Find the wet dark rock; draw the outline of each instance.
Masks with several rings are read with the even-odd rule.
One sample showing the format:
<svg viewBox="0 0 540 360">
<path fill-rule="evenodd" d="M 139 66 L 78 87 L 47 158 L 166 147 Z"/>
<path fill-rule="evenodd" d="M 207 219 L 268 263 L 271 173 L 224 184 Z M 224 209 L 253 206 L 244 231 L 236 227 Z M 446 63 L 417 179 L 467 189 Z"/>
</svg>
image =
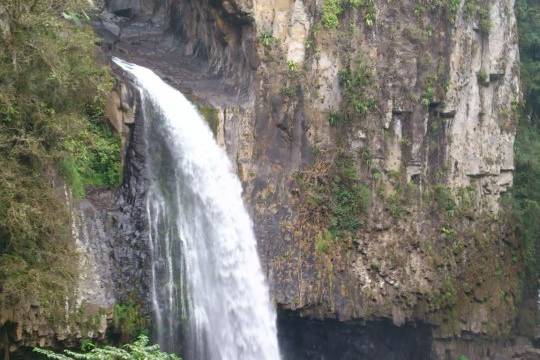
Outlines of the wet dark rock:
<svg viewBox="0 0 540 360">
<path fill-rule="evenodd" d="M 103 28 L 109 32 L 116 37 L 119 37 L 121 32 L 120 28 L 116 23 L 107 21 L 103 21 Z"/>
<path fill-rule="evenodd" d="M 107 8 L 109 11 L 119 16 L 130 16 L 138 12 L 141 7 L 140 0 L 107 0 L 106 2 Z"/>
<path fill-rule="evenodd" d="M 366 359 L 389 360 L 427 360 L 432 358 L 432 349 L 431 328 L 427 325 L 414 325 L 410 324 L 399 327 L 393 325 L 391 321 L 386 320 L 367 322 L 340 322 L 336 320 L 327 320 L 323 321 L 306 319 L 292 312 L 280 312 L 278 317 L 279 335 L 280 344 L 284 360 L 309 360 L 313 359 L 330 360 L 351 360 Z"/>
</svg>

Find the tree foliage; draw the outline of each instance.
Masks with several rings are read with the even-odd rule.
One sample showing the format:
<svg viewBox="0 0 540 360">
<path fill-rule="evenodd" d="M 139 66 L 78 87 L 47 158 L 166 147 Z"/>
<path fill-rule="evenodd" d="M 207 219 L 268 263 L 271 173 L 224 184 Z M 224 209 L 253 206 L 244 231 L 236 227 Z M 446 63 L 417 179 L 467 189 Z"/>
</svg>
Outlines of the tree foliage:
<svg viewBox="0 0 540 360">
<path fill-rule="evenodd" d="M 159 345 L 150 345 L 148 337 L 144 335 L 140 335 L 136 341 L 131 344 L 126 345 L 121 348 L 109 346 L 101 347 L 96 347 L 92 345 L 86 346 L 86 352 L 81 353 L 65 350 L 63 354 L 58 353 L 48 350 L 35 347 L 34 352 L 43 355 L 45 359 L 60 360 L 182 360 L 174 354 L 168 354 L 160 351 Z"/>
<path fill-rule="evenodd" d="M 63 309 L 66 294 L 77 275 L 77 260 L 71 239 L 69 213 L 53 185 L 61 184 L 57 173 L 63 173 L 78 195 L 82 195 L 87 185 L 107 186 L 117 184 L 119 177 L 120 149 L 119 142 L 101 122 L 105 95 L 109 91 L 112 81 L 107 69 L 96 64 L 95 36 L 88 23 L 89 2 L 85 0 L 2 0 L 0 4 L 0 121 L 0 306 L 9 307 L 24 301 L 37 301 L 52 308 Z M 73 180 L 79 177 L 78 189 Z"/>
<path fill-rule="evenodd" d="M 516 4 L 520 42 L 521 64 L 521 76 L 524 100 L 520 116 L 515 149 L 515 160 L 516 164 L 515 181 L 513 193 L 514 207 L 519 236 L 522 241 L 524 250 L 524 256 L 528 269 L 527 274 L 533 281 L 525 282 L 534 287 L 538 286 L 537 281 L 540 274 L 540 263 L 539 259 L 540 251 L 540 116 L 540 3 L 535 0 L 518 0 Z"/>
</svg>

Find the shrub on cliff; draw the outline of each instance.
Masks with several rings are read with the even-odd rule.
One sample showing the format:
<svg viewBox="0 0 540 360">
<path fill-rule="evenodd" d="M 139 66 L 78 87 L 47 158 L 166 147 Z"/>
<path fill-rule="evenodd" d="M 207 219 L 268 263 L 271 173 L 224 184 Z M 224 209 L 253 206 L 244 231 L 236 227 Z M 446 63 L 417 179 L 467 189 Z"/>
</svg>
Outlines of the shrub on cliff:
<svg viewBox="0 0 540 360">
<path fill-rule="evenodd" d="M 364 9 L 364 23 L 369 27 L 373 27 L 375 20 L 375 4 L 374 0 L 324 0 L 322 7 L 321 21 L 324 27 L 328 29 L 335 29 L 339 26 L 341 17 L 345 10 L 352 8 Z"/>
<path fill-rule="evenodd" d="M 343 240 L 351 238 L 361 229 L 365 222 L 367 213 L 371 205 L 371 189 L 358 176 L 353 157 L 348 153 L 340 151 L 336 156 L 329 161 L 319 161 L 310 169 L 296 174 L 295 179 L 299 189 L 299 199 L 304 212 L 308 214 L 311 222 L 320 226 L 321 232 L 317 235 L 316 247 L 319 252 L 326 253 L 334 240 Z"/>
<path fill-rule="evenodd" d="M 67 350 L 62 354 L 56 353 L 52 351 L 38 348 L 34 349 L 34 352 L 43 355 L 45 359 L 64 360 L 73 360 L 77 359 L 82 360 L 182 360 L 177 356 L 172 354 L 168 354 L 160 351 L 159 345 L 149 345 L 149 341 L 148 337 L 141 335 L 136 341 L 131 344 L 126 345 L 120 348 L 109 346 L 101 348 L 95 347 L 91 344 L 85 353 L 79 353 Z"/>
<path fill-rule="evenodd" d="M 52 309 L 64 309 L 67 292 L 77 276 L 77 259 L 71 238 L 69 211 L 52 186 L 60 184 L 57 173 L 63 173 L 79 195 L 83 194 L 85 185 L 115 185 L 119 180 L 120 147 L 118 141 L 101 122 L 103 100 L 111 85 L 111 77 L 104 67 L 97 65 L 95 57 L 95 37 L 89 25 L 85 23 L 89 3 L 85 0 L 5 0 L 0 3 L 0 73 L 0 306 L 6 308 L 36 301 Z M 71 169 L 64 166 L 66 162 L 71 163 Z M 78 177 L 78 186 L 73 180 Z"/>
</svg>

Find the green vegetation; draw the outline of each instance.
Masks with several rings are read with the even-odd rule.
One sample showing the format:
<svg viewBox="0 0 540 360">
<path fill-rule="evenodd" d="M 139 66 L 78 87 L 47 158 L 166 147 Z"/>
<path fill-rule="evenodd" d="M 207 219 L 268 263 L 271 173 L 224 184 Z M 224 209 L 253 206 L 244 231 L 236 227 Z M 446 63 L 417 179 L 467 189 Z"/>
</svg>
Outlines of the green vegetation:
<svg viewBox="0 0 540 360">
<path fill-rule="evenodd" d="M 447 274 L 438 293 L 434 294 L 431 300 L 431 304 L 435 310 L 447 309 L 455 306 L 457 302 L 457 291 L 455 281 L 453 278 L 448 275 Z"/>
<path fill-rule="evenodd" d="M 333 111 L 331 111 L 328 116 L 328 119 L 330 126 L 334 127 L 339 125 L 342 121 L 342 118 L 339 112 Z"/>
<path fill-rule="evenodd" d="M 430 25 L 422 26 L 418 24 L 413 22 L 413 23 L 408 24 L 403 33 L 412 41 L 419 43 L 427 43 L 433 35 L 433 29 Z"/>
<path fill-rule="evenodd" d="M 539 251 L 540 223 L 537 219 L 540 219 L 540 131 L 536 126 L 530 123 L 525 119 L 521 119 L 516 140 L 516 168 L 514 189 L 513 193 L 514 199 L 513 207 L 518 227 L 518 233 L 522 241 L 524 252 L 524 256 L 530 276 L 537 278 L 540 273 Z"/>
<path fill-rule="evenodd" d="M 366 114 L 374 105 L 374 100 L 368 93 L 368 89 L 370 85 L 371 75 L 371 69 L 361 56 L 355 62 L 353 66 L 350 65 L 346 68 L 339 71 L 338 75 L 343 97 L 341 108 L 339 113 L 333 112 L 330 114 L 329 121 L 330 125 L 335 126 L 341 123 L 353 121 Z"/>
<path fill-rule="evenodd" d="M 261 43 L 265 48 L 269 48 L 273 45 L 276 40 L 270 32 L 262 32 L 259 37 L 259 39 Z"/>
<path fill-rule="evenodd" d="M 518 232 L 523 244 L 525 258 L 528 270 L 527 276 L 537 280 L 530 283 L 536 283 L 540 275 L 540 263 L 539 259 L 540 251 L 540 200 L 540 60 L 538 53 L 540 46 L 540 3 L 532 0 L 518 0 L 516 4 L 520 37 L 522 83 L 523 87 L 525 100 L 521 114 L 517 134 L 515 152 L 516 169 L 513 195 L 514 201 L 514 209 L 518 224 Z"/>
<path fill-rule="evenodd" d="M 451 23 L 455 23 L 456 16 L 460 6 L 461 0 L 416 0 L 415 9 L 414 8 L 415 15 L 419 17 L 424 15 L 425 13 L 429 11 L 433 12 L 442 9 L 446 12 Z"/>
<path fill-rule="evenodd" d="M 280 95 L 286 98 L 292 98 L 296 95 L 297 91 L 297 85 L 292 85 L 284 84 L 282 88 L 280 90 Z"/>
<path fill-rule="evenodd" d="M 329 201 L 330 207 L 330 225 L 329 229 L 330 233 L 336 237 L 340 237 L 346 234 L 353 234 L 361 227 L 361 215 L 365 214 L 371 203 L 371 190 L 367 185 L 360 183 L 356 172 L 357 172 L 353 159 L 346 155 L 340 154 L 336 160 L 336 172 L 333 177 L 330 187 L 331 189 Z"/>
<path fill-rule="evenodd" d="M 476 203 L 476 191 L 471 187 L 461 187 L 453 190 L 448 186 L 441 184 L 435 184 L 424 192 L 424 200 L 433 205 L 438 214 L 443 215 L 448 220 L 459 220 L 465 218 L 474 218 Z"/>
<path fill-rule="evenodd" d="M 288 61 L 287 62 L 287 66 L 289 71 L 294 73 L 295 72 L 299 71 L 299 64 L 294 61 L 290 60 Z"/>
<path fill-rule="evenodd" d="M 478 5 L 477 0 L 465 0 L 464 7 L 464 15 L 466 19 L 470 19 L 474 17 L 476 14 L 478 10 Z"/>
<path fill-rule="evenodd" d="M 91 343 L 85 343 L 81 353 L 65 350 L 63 354 L 57 353 L 52 351 L 39 348 L 35 348 L 34 352 L 43 356 L 44 359 L 61 360 L 138 360 L 182 360 L 174 354 L 168 354 L 160 351 L 159 345 L 150 345 L 148 337 L 144 335 L 140 335 L 137 340 L 120 348 L 111 346 L 97 347 Z"/>
<path fill-rule="evenodd" d="M 342 4 L 341 0 L 325 0 L 323 6 L 322 20 L 322 24 L 329 29 L 334 29 L 338 27 L 339 23 L 339 19 L 343 11 Z"/>
<path fill-rule="evenodd" d="M 385 207 L 388 211 L 392 217 L 398 219 L 409 211 L 408 209 L 412 204 L 414 200 L 419 194 L 419 188 L 415 185 L 410 183 L 406 184 L 401 183 L 401 179 L 397 178 L 398 175 L 391 173 L 387 175 L 394 178 L 393 182 L 395 182 L 394 189 L 389 195 L 381 194 L 382 199 L 385 203 Z"/>
<path fill-rule="evenodd" d="M 218 109 L 214 108 L 213 106 L 204 104 L 205 105 L 197 105 L 197 108 L 199 112 L 204 118 L 215 136 L 217 136 L 219 125 L 219 114 Z"/>
<path fill-rule="evenodd" d="M 491 29 L 492 25 L 490 14 L 490 4 L 484 0 L 465 0 L 464 7 L 464 15 L 466 19 L 477 19 L 480 32 L 483 34 L 488 34 Z"/>
<path fill-rule="evenodd" d="M 492 25 L 491 19 L 490 17 L 489 8 L 484 7 L 480 7 L 478 12 L 479 22 L 479 27 L 480 31 L 484 34 L 488 34 L 490 32 Z"/>
<path fill-rule="evenodd" d="M 386 207 L 392 217 L 396 218 L 400 218 L 406 211 L 405 205 L 405 199 L 401 195 L 401 191 L 395 191 L 387 197 L 386 202 Z"/>
<path fill-rule="evenodd" d="M 325 230 L 317 237 L 316 249 L 321 252 L 326 252 L 334 239 L 339 239 L 351 237 L 364 225 L 362 220 L 371 204 L 371 189 L 361 181 L 358 177 L 354 159 L 348 154 L 340 152 L 331 163 L 320 164 L 315 170 L 298 174 L 297 178 L 304 204 L 308 209 L 314 222 L 319 224 Z"/>
<path fill-rule="evenodd" d="M 70 186 L 74 195 L 78 198 L 84 197 L 86 190 L 89 186 L 112 188 L 120 185 L 121 175 L 121 167 L 120 158 L 121 145 L 119 137 L 114 135 L 109 125 L 103 123 L 98 120 L 90 121 L 85 130 L 64 143 L 66 153 L 65 158 L 60 160 L 59 164 L 61 173 L 64 177 Z"/>
<path fill-rule="evenodd" d="M 375 0 L 348 0 L 351 5 L 351 6 L 359 8 L 359 7 L 363 7 L 365 12 L 364 17 L 364 23 L 369 27 L 373 27 L 375 23 L 376 17 L 376 15 Z"/>
<path fill-rule="evenodd" d="M 524 301 L 520 308 L 517 322 L 517 329 L 521 334 L 529 336 L 533 335 L 538 321 L 538 315 L 536 303 L 540 276 L 540 217 L 540 57 L 538 56 L 540 47 L 540 3 L 533 0 L 519 0 L 515 3 L 518 20 L 519 40 L 521 60 L 521 78 L 524 97 L 524 102 L 518 106 L 513 105 L 505 115 L 515 120 L 516 116 L 519 120 L 515 145 L 515 171 L 513 192 L 506 198 L 508 207 L 512 213 L 517 235 L 521 242 L 521 253 L 513 256 L 514 264 L 523 258 L 525 265 L 525 271 L 521 273 L 521 296 Z"/>
<path fill-rule="evenodd" d="M 115 304 L 113 314 L 113 322 L 115 331 L 119 332 L 125 338 L 132 339 L 139 334 L 144 332 L 148 325 L 148 320 L 140 315 L 142 312 L 139 304 L 131 300 L 123 304 Z"/>
<path fill-rule="evenodd" d="M 477 75 L 477 79 L 480 85 L 483 86 L 488 86 L 489 84 L 489 77 L 487 73 L 483 70 L 481 70 Z"/>
<path fill-rule="evenodd" d="M 318 253 L 322 253 L 327 254 L 329 251 L 334 241 L 334 238 L 332 234 L 328 229 L 323 230 L 317 234 L 316 245 L 315 243 L 315 248 Z"/>
<path fill-rule="evenodd" d="M 448 3 L 449 15 L 452 22 L 455 22 L 455 19 L 461 3 L 461 0 L 451 0 L 446 3 Z"/>
<path fill-rule="evenodd" d="M 424 89 L 420 97 L 421 104 L 428 107 L 439 100 L 445 97 L 448 90 L 449 83 L 448 76 L 448 66 L 443 61 L 439 61 L 436 67 L 433 68 L 423 80 L 422 83 Z M 432 65 L 432 59 L 428 58 L 422 60 L 424 64 L 431 67 Z"/>
<path fill-rule="evenodd" d="M 32 1 L 6 0 L 0 4 L 0 47 L 5 50 L 0 53 L 0 287 L 0 306 L 6 308 L 35 301 L 51 309 L 63 309 L 66 295 L 77 276 L 77 259 L 71 239 L 69 214 L 61 198 L 51 185 L 60 185 L 56 174 L 63 174 L 77 196 L 83 196 L 86 186 L 114 186 L 120 182 L 120 145 L 107 126 L 101 123 L 105 96 L 111 88 L 112 80 L 107 70 L 97 65 L 95 59 L 95 37 L 87 21 L 88 2 L 83 0 L 42 0 Z"/>
<path fill-rule="evenodd" d="M 454 197 L 449 187 L 440 184 L 436 184 L 433 189 L 433 197 L 434 201 L 438 208 L 438 210 L 446 213 L 451 216 L 453 215 L 456 207 L 456 202 Z"/>
<path fill-rule="evenodd" d="M 368 27 L 372 27 L 375 23 L 376 10 L 375 7 L 375 0 L 324 0 L 322 11 L 322 18 L 321 20 L 324 27 L 328 29 L 336 29 L 339 25 L 342 14 L 348 9 L 352 8 L 363 9 L 364 11 L 364 22 Z"/>
<path fill-rule="evenodd" d="M 407 183 L 400 176 L 400 172 L 387 172 L 388 181 L 392 184 L 392 191 L 385 190 L 379 193 L 380 197 L 384 202 L 385 208 L 393 218 L 399 219 L 403 215 L 411 211 L 415 205 L 418 210 L 423 209 L 440 215 L 440 219 L 448 223 L 457 222 L 465 218 L 474 219 L 476 204 L 476 191 L 471 187 L 460 187 L 453 190 L 448 186 L 441 183 L 429 184 L 425 184 L 422 189 L 417 185 L 413 183 Z M 444 235 L 450 235 L 451 229 L 449 224 L 445 224 L 441 230 Z"/>
<path fill-rule="evenodd" d="M 540 60 L 538 55 L 540 47 L 540 3 L 532 0 L 518 0 L 516 3 L 516 10 L 518 18 L 519 39 L 521 60 L 521 76 L 524 95 L 524 102 L 525 114 L 529 116 L 532 123 L 539 128 L 540 124 Z"/>
<path fill-rule="evenodd" d="M 423 106 L 428 107 L 433 101 L 435 97 L 435 88 L 434 83 L 431 79 L 427 79 L 426 86 L 424 91 L 421 97 L 421 102 Z"/>
</svg>

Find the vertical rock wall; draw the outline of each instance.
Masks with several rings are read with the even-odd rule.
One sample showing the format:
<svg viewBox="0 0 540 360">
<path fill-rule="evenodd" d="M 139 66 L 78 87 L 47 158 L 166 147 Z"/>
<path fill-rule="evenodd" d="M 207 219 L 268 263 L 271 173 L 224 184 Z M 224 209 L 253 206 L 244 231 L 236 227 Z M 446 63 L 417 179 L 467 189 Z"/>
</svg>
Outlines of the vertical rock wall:
<svg viewBox="0 0 540 360">
<path fill-rule="evenodd" d="M 259 248 L 277 306 L 314 318 L 348 320 L 390 318 L 397 327 L 412 322 L 432 325 L 435 338 L 448 339 L 469 334 L 494 338 L 510 335 L 519 296 L 520 249 L 499 198 L 512 185 L 515 103 L 520 99 L 516 26 L 512 0 L 463 0 L 456 8 L 443 1 L 367 1 L 363 7 L 343 9 L 336 30 L 323 26 L 324 0 L 248 0 L 210 1 L 172 0 L 165 3 L 150 0 L 130 1 L 110 0 L 99 29 L 114 54 L 152 68 L 202 106 L 216 123 L 216 137 L 229 153 L 245 186 L 245 197 L 253 216 L 259 241 Z M 352 158 L 358 182 L 370 189 L 371 204 L 362 216 L 360 229 L 345 239 L 332 239 L 323 252 L 319 244 L 330 222 L 324 211 L 311 207 L 309 191 L 298 179 L 311 178 L 324 188 L 338 153 Z M 342 75 L 357 73 L 363 63 L 367 83 L 348 93 Z M 455 354 L 461 347 L 442 339 L 436 355 Z M 139 247 L 145 233 L 128 232 L 123 241 Z M 125 190 L 135 198 L 142 193 L 135 187 L 126 184 Z M 369 109 L 357 112 L 358 102 Z M 349 120 L 332 124 L 340 116 Z"/>
</svg>

